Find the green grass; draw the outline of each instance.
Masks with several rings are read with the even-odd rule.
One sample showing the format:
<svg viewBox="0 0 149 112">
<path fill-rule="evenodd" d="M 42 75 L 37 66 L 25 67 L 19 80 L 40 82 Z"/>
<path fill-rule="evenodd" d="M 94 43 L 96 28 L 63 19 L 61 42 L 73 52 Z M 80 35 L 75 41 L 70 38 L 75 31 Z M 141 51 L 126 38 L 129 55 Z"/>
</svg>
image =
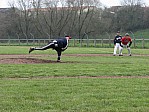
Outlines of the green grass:
<svg viewBox="0 0 149 112">
<path fill-rule="evenodd" d="M 148 104 L 149 106 L 149 78 L 85 78 L 78 78 L 75 76 L 149 76 L 149 56 L 131 56 L 133 57 L 126 56 L 120 57 L 116 56 L 112 56 L 113 49 L 109 48 L 74 48 L 70 47 L 62 54 L 62 61 L 66 63 L 32 64 L 0 64 L 0 108 L 1 112 L 66 112 L 147 112 L 149 109 Z M 0 46 L 0 54 L 28 54 L 28 47 L 6 46 Z M 45 51 L 36 51 L 31 54 L 48 54 L 50 56 L 40 57 L 43 59 L 47 59 L 56 60 L 56 52 L 51 50 Z M 65 54 L 111 54 L 111 56 L 94 56 L 90 57 L 72 56 Z M 132 54 L 135 55 L 136 54 L 145 55 L 149 54 L 148 49 L 132 49 Z M 46 78 L 50 76 L 68 76 L 66 78 Z M 124 49 L 125 56 L 128 50 Z M 54 57 L 50 55 L 55 54 Z"/>
<path fill-rule="evenodd" d="M 0 67 L 0 77 L 25 77 L 44 76 L 114 76 L 144 76 L 149 75 L 149 61 L 149 57 L 142 57 L 144 58 L 138 57 L 73 57 L 65 56 L 67 57 L 62 57 L 64 62 L 66 61 L 68 63 L 50 64 L 6 64 L 2 64 Z"/>
<path fill-rule="evenodd" d="M 149 36 L 149 29 L 144 29 L 146 30 L 142 30 L 135 32 L 134 33 L 135 38 L 142 38 L 149 39 L 148 34 Z"/>
<path fill-rule="evenodd" d="M 147 112 L 149 109 L 148 104 L 149 106 L 149 93 L 148 95 L 149 87 L 148 89 L 149 83 L 149 79 L 93 79 L 65 78 L 67 79 L 61 78 L 63 79 L 19 79 L 13 80 L 5 79 L 1 80 L 1 100 L 0 104 L 1 112 L 9 112 L 7 111 L 16 112 L 72 112 L 137 112 L 135 111 L 142 112 Z"/>
<path fill-rule="evenodd" d="M 113 48 L 100 48 L 88 47 L 90 48 L 84 47 L 70 47 L 64 52 L 62 53 L 65 54 L 112 54 L 113 52 Z M 28 54 L 28 49 L 29 51 L 30 46 L 0 46 L 0 54 Z M 132 54 L 149 54 L 148 49 L 132 49 Z M 49 49 L 50 50 L 40 51 L 35 51 L 31 54 L 55 54 L 57 53 L 53 50 Z M 127 51 L 124 47 L 123 53 L 126 54 L 127 52 Z"/>
</svg>

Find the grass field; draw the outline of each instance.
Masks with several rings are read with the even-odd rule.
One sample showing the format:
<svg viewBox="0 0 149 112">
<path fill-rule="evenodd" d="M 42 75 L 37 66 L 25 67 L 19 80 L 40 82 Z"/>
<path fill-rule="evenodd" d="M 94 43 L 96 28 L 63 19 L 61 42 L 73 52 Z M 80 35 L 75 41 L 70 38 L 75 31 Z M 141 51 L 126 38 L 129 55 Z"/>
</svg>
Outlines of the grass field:
<svg viewBox="0 0 149 112">
<path fill-rule="evenodd" d="M 3 112 L 148 112 L 149 110 L 149 76 L 149 53 L 148 49 L 132 49 L 132 57 L 127 56 L 127 50 L 124 49 L 124 55 L 126 56 L 120 57 L 116 56 L 112 56 L 113 49 L 109 48 L 72 48 L 70 47 L 63 53 L 62 58 L 63 63 L 22 64 L 0 64 L 0 111 Z M 11 46 L 0 46 L 0 54 L 17 55 L 19 54 L 26 55 L 28 54 L 28 47 Z M 56 60 L 56 52 L 51 50 L 45 51 L 36 51 L 29 55 L 43 54 L 43 56 L 44 57 L 37 57 L 47 60 Z M 80 54 L 109 54 L 104 56 L 80 56 Z M 44 55 L 45 54 L 50 54 L 48 55 Z M 85 77 L 78 77 L 83 76 Z"/>
</svg>

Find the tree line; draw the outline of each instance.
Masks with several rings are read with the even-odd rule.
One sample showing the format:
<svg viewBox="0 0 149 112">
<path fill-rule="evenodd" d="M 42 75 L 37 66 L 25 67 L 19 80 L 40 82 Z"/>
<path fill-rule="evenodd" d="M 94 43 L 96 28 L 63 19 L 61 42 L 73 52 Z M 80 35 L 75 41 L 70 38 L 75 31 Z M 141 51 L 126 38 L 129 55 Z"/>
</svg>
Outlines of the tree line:
<svg viewBox="0 0 149 112">
<path fill-rule="evenodd" d="M 0 12 L 4 16 L 0 16 L 1 20 L 0 31 L 1 38 L 5 38 L 9 36 L 9 38 L 53 38 L 66 35 L 70 35 L 79 38 L 83 38 L 88 35 L 92 38 L 99 38 L 99 35 L 102 35 L 108 32 L 109 33 L 118 31 L 134 31 L 142 29 L 146 29 L 149 28 L 149 7 L 146 7 L 144 3 L 140 0 L 122 0 L 121 6 L 105 7 L 97 0 L 18 0 L 18 3 L 11 3 L 11 9 L 9 9 L 9 13 L 4 13 L 4 14 Z"/>
</svg>

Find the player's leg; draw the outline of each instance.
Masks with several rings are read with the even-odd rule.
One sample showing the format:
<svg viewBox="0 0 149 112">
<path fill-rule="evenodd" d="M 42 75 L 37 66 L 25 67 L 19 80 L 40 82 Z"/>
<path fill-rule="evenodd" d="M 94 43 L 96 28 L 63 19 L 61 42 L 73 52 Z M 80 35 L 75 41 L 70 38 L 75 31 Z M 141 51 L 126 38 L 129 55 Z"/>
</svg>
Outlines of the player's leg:
<svg viewBox="0 0 149 112">
<path fill-rule="evenodd" d="M 118 53 L 116 53 L 119 46 L 118 47 L 118 43 L 116 43 L 114 47 L 114 51 L 113 56 L 114 56 Z"/>
<path fill-rule="evenodd" d="M 54 48 L 55 46 L 56 45 L 52 42 L 53 43 L 50 43 L 47 45 L 43 47 L 38 47 L 40 48 L 36 47 L 32 47 L 29 49 L 29 53 L 30 53 L 35 50 L 46 50 L 50 48 Z"/>
<path fill-rule="evenodd" d="M 58 50 L 57 53 L 58 55 L 57 62 L 60 62 L 61 56 L 62 51 Z"/>
<path fill-rule="evenodd" d="M 130 47 L 127 47 L 128 53 L 130 57 L 131 55 L 131 51 Z"/>
<path fill-rule="evenodd" d="M 122 52 L 123 48 L 123 47 L 120 46 L 119 49 L 119 56 L 123 56 Z"/>
<path fill-rule="evenodd" d="M 123 47 L 119 46 L 119 55 L 124 55 L 122 53 Z"/>
</svg>

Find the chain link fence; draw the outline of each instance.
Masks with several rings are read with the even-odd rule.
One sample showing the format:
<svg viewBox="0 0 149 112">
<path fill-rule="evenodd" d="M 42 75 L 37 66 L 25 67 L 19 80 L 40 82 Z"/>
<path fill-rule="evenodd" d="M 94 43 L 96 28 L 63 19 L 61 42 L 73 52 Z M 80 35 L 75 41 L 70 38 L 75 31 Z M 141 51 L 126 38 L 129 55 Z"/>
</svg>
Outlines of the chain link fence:
<svg viewBox="0 0 149 112">
<path fill-rule="evenodd" d="M 74 47 L 94 47 L 105 48 L 109 48 L 113 47 L 113 39 L 107 38 L 109 39 L 71 39 L 69 42 L 69 46 Z M 47 44 L 51 41 L 55 39 L 0 39 L 0 45 L 3 46 L 1 45 L 8 46 L 43 46 Z M 149 48 L 149 39 L 145 39 L 141 38 L 142 39 L 133 39 L 133 43 L 131 47 L 134 48 Z"/>
</svg>

